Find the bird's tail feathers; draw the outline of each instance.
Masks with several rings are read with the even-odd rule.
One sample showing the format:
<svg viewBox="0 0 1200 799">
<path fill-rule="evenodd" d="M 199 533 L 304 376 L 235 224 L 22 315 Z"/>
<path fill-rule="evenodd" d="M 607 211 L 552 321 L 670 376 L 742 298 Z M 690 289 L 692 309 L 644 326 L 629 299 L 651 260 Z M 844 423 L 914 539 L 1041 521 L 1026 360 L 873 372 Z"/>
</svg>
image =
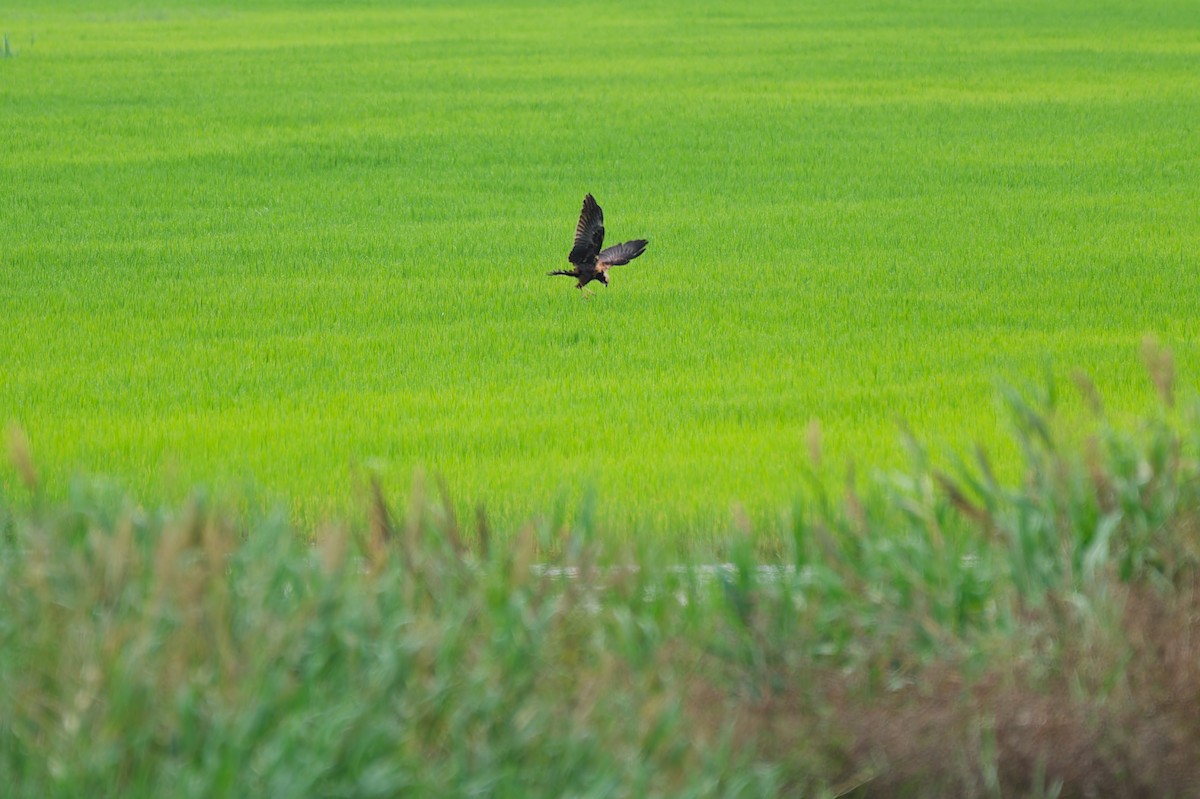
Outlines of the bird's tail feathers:
<svg viewBox="0 0 1200 799">
<path fill-rule="evenodd" d="M 567 270 L 557 270 L 546 273 L 548 276 L 552 276 L 561 275 L 575 277 L 577 276 L 576 272 Z"/>
</svg>

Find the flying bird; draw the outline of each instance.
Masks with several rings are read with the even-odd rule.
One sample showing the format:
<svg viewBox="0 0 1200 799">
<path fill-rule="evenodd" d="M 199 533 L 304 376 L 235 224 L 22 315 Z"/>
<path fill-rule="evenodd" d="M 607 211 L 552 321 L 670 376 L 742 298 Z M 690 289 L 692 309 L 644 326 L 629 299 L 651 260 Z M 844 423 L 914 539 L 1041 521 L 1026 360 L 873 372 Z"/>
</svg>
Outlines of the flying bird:
<svg viewBox="0 0 1200 799">
<path fill-rule="evenodd" d="M 609 282 L 607 272 L 610 267 L 626 264 L 643 253 L 648 241 L 644 239 L 631 240 L 601 250 L 605 233 L 602 210 L 593 197 L 590 193 L 585 196 L 576 229 L 573 248 L 567 258 L 576 267 L 571 270 L 558 270 L 547 273 L 551 275 L 564 275 L 577 278 L 577 288 L 582 290 L 590 281 L 597 280 L 607 286 Z M 590 292 L 584 292 L 585 300 Z"/>
</svg>

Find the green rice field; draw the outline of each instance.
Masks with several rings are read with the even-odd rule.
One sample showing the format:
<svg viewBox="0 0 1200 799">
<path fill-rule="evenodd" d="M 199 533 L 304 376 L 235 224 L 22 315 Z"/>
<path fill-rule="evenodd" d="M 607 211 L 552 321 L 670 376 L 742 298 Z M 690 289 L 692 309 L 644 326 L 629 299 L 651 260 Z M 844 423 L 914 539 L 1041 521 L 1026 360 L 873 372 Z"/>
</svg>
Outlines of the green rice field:
<svg viewBox="0 0 1200 799">
<path fill-rule="evenodd" d="M 0 421 L 25 431 L 45 491 L 62 496 L 76 474 L 108 474 L 148 502 L 176 500 L 197 482 L 279 501 L 304 525 L 356 508 L 371 474 L 402 494 L 418 471 L 441 476 L 457 502 L 483 503 L 500 530 L 555 507 L 573 509 L 591 491 L 605 529 L 650 536 L 698 536 L 727 527 L 736 506 L 754 520 L 775 519 L 805 482 L 818 429 L 825 469 L 889 467 L 902 461 L 901 427 L 949 449 L 982 444 L 1004 465 L 1008 425 L 995 386 L 1085 371 L 1116 417 L 1144 407 L 1155 393 L 1137 354 L 1147 334 L 1173 350 L 1181 384 L 1193 385 L 1200 366 L 1200 12 L 1194 0 L 1108 1 L 686 2 L 209 3 L 0 1 Z M 586 300 L 561 276 L 584 193 L 604 206 L 609 242 L 647 237 L 649 250 Z M 5 467 L 0 492 L 18 492 L 18 475 Z"/>
</svg>

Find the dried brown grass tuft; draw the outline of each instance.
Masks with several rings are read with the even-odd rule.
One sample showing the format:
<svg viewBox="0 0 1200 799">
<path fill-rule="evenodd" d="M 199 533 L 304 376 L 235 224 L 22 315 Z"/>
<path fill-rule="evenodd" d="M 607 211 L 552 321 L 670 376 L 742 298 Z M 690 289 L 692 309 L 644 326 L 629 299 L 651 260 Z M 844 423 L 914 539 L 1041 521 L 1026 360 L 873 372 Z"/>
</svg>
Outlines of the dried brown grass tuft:
<svg viewBox="0 0 1200 799">
<path fill-rule="evenodd" d="M 1200 589 L 1194 574 L 1170 593 L 1144 585 L 1121 589 L 1122 614 L 1108 634 L 1082 635 L 1066 616 L 1030 619 L 1056 653 L 1052 670 L 1011 653 L 979 668 L 947 658 L 909 674 L 902 689 L 870 688 L 842 670 L 812 668 L 770 681 L 780 688 L 764 693 L 750 692 L 694 677 L 686 705 L 690 719 L 702 738 L 730 723 L 746 755 L 783 766 L 791 790 L 806 792 L 822 789 L 835 795 L 949 797 L 1019 796 L 1100 797 L 1188 797 L 1200 786 Z"/>
<path fill-rule="evenodd" d="M 1172 351 L 1168 348 L 1163 346 L 1152 336 L 1147 336 L 1143 341 L 1141 351 L 1142 356 L 1150 377 L 1163 403 L 1168 407 L 1174 407 L 1175 370 Z"/>
<path fill-rule="evenodd" d="M 7 431 L 8 451 L 10 461 L 26 488 L 32 492 L 36 491 L 39 483 L 31 452 L 31 447 L 28 437 L 22 428 L 14 424 L 10 424 Z"/>
</svg>

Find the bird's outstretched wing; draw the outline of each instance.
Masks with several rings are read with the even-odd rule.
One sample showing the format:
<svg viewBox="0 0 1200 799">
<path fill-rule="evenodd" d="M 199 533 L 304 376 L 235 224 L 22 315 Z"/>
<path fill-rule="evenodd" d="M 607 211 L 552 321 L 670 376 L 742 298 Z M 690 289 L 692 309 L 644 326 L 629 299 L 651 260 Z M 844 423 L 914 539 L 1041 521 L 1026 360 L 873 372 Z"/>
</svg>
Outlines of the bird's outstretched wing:
<svg viewBox="0 0 1200 799">
<path fill-rule="evenodd" d="M 648 243 L 648 240 L 631 240 L 608 248 L 599 253 L 597 262 L 601 265 L 613 266 L 626 264 L 643 253 Z"/>
<path fill-rule="evenodd" d="M 577 224 L 573 248 L 567 258 L 571 262 L 580 265 L 591 265 L 603 245 L 604 231 L 602 210 L 590 193 L 585 196 L 579 220 Z"/>
</svg>

